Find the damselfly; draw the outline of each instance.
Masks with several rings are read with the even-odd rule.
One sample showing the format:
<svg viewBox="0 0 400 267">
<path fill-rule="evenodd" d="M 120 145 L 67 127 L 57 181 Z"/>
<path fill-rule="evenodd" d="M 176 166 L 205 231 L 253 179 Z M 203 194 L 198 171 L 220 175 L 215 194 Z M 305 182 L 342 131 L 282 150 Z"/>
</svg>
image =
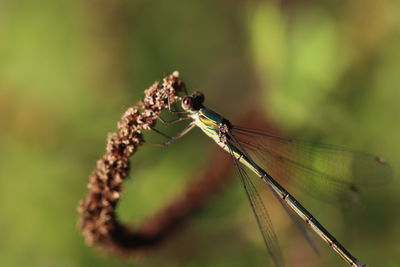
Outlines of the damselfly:
<svg viewBox="0 0 400 267">
<path fill-rule="evenodd" d="M 290 180 L 312 195 L 322 199 L 327 199 L 340 193 L 357 191 L 357 185 L 373 185 L 385 183 L 391 176 L 391 169 L 384 159 L 365 153 L 352 151 L 335 146 L 310 143 L 278 137 L 261 131 L 243 128 L 232 125 L 229 120 L 203 105 L 205 96 L 201 93 L 197 92 L 183 98 L 181 102 L 183 110 L 177 113 L 187 114 L 173 121 L 167 122 L 161 119 L 162 122 L 169 124 L 189 119 L 193 120 L 183 131 L 162 145 L 167 145 L 186 134 L 196 126 L 215 141 L 218 145 L 230 154 L 238 171 L 247 196 L 261 232 L 269 254 L 275 266 L 284 266 L 283 260 L 271 222 L 266 209 L 253 183 L 248 176 L 242 164 L 253 172 L 264 181 L 294 220 L 300 218 L 349 264 L 355 267 L 366 266 L 359 261 L 335 239 L 300 202 L 275 179 L 285 179 Z M 307 239 L 306 230 L 303 225 L 298 224 Z M 319 188 L 322 183 L 329 183 L 328 187 Z M 264 168 L 257 162 L 262 162 Z"/>
</svg>

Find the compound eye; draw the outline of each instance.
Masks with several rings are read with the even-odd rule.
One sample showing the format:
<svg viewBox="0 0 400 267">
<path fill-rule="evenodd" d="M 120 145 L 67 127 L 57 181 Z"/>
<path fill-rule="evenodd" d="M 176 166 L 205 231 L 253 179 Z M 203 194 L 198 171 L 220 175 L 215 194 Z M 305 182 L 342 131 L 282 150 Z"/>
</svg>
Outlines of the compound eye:
<svg viewBox="0 0 400 267">
<path fill-rule="evenodd" d="M 182 101 L 182 108 L 186 110 L 190 109 L 192 107 L 193 99 L 190 97 L 189 96 L 185 97 Z"/>
</svg>

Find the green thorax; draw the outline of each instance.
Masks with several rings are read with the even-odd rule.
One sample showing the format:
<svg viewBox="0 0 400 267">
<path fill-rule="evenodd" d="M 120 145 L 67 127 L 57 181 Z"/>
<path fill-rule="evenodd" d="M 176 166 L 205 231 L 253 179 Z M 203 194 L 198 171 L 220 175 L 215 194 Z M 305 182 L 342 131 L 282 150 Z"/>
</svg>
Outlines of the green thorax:
<svg viewBox="0 0 400 267">
<path fill-rule="evenodd" d="M 194 117 L 196 125 L 200 128 L 209 136 L 215 140 L 218 138 L 219 134 L 219 130 L 222 125 L 228 125 L 229 128 L 231 124 L 226 118 L 225 118 L 219 114 L 210 109 L 204 107 L 197 111 L 195 116 Z"/>
</svg>

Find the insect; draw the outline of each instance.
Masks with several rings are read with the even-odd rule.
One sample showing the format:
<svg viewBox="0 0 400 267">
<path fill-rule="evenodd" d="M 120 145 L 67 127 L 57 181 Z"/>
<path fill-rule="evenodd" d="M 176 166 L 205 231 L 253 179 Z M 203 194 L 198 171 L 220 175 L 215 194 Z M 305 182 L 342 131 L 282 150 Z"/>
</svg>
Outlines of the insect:
<svg viewBox="0 0 400 267">
<path fill-rule="evenodd" d="M 205 98 L 202 93 L 195 92 L 184 97 L 181 102 L 183 110 L 176 113 L 186 114 L 175 120 L 167 122 L 160 118 L 163 123 L 170 124 L 187 120 L 192 120 L 185 129 L 161 145 L 168 145 L 180 138 L 197 126 L 223 149 L 230 154 L 237 169 L 251 207 L 255 216 L 270 257 L 275 265 L 281 267 L 284 263 L 271 222 L 264 204 L 255 187 L 245 170 L 245 166 L 262 179 L 295 221 L 301 219 L 337 253 L 351 266 L 356 267 L 366 266 L 359 261 L 340 243 L 328 231 L 302 204 L 277 181 L 278 178 L 290 180 L 310 194 L 320 199 L 328 199 L 340 193 L 357 191 L 357 185 L 375 185 L 385 183 L 391 176 L 391 168 L 383 158 L 360 152 L 351 151 L 344 148 L 328 145 L 317 144 L 282 138 L 262 131 L 238 127 L 231 124 L 229 120 L 203 105 Z M 298 224 L 304 235 L 308 239 L 304 225 Z M 328 187 L 319 188 L 322 183 L 327 183 Z M 267 167 L 262 166 L 258 162 L 263 162 Z"/>
</svg>

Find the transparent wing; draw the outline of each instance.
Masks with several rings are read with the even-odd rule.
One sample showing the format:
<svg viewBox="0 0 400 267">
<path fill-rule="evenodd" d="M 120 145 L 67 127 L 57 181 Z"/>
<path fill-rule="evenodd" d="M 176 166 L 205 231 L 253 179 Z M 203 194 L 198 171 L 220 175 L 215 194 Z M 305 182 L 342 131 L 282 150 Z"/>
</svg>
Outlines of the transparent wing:
<svg viewBox="0 0 400 267">
<path fill-rule="evenodd" d="M 390 167 L 383 158 L 377 157 L 367 153 L 351 151 L 340 147 L 322 144 L 318 144 L 279 137 L 262 131 L 238 127 L 234 126 L 231 131 L 242 147 L 252 156 L 256 159 L 259 164 L 265 168 L 272 177 L 282 182 L 289 182 L 309 195 L 315 198 L 329 202 L 340 199 L 347 200 L 360 190 L 361 186 L 373 186 L 385 184 L 392 176 L 392 171 Z"/>
<path fill-rule="evenodd" d="M 255 216 L 269 255 L 273 262 L 275 266 L 279 267 L 283 267 L 284 263 L 281 251 L 278 244 L 277 238 L 273 230 L 272 222 L 271 221 L 266 208 L 253 183 L 244 169 L 234 156 L 232 151 L 230 151 L 234 164 L 238 171 L 240 178 L 242 184 L 244 188 L 251 207 L 253 212 Z"/>
<path fill-rule="evenodd" d="M 294 212 L 280 196 L 278 196 L 276 192 L 271 188 L 270 188 L 274 195 L 279 201 L 285 210 L 292 221 L 296 226 L 304 238 L 313 250 L 315 253 L 319 255 L 319 251 L 315 242 L 315 240 L 311 234 L 309 228 L 305 225 L 304 221 L 299 218 Z M 235 136 L 232 135 L 232 133 L 227 133 L 230 140 L 227 142 L 239 148 L 243 153 L 249 156 L 245 149 Z M 235 164 L 239 170 L 240 175 L 244 172 L 243 176 L 247 176 L 247 174 L 239 162 L 236 161 Z M 254 191 L 256 190 L 250 179 L 250 182 Z M 234 154 L 231 150 L 231 155 Z M 235 159 L 234 155 L 231 157 Z M 257 190 L 256 193 L 258 196 Z M 256 217 L 257 219 L 257 214 Z"/>
</svg>

